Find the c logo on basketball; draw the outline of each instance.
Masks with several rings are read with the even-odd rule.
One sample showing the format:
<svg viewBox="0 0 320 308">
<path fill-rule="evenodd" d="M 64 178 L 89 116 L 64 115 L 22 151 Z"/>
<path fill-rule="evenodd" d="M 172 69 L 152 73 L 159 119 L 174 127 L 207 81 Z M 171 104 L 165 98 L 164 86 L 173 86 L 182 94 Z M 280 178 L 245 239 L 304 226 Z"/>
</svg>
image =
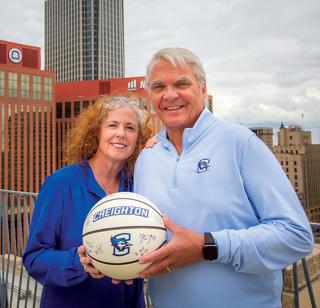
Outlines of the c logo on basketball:
<svg viewBox="0 0 320 308">
<path fill-rule="evenodd" d="M 133 244 L 129 243 L 131 236 L 129 233 L 121 233 L 116 235 L 110 237 L 111 243 L 111 244 L 113 247 L 113 255 L 118 256 L 122 256 L 126 255 L 130 253 L 130 247 Z"/>
</svg>

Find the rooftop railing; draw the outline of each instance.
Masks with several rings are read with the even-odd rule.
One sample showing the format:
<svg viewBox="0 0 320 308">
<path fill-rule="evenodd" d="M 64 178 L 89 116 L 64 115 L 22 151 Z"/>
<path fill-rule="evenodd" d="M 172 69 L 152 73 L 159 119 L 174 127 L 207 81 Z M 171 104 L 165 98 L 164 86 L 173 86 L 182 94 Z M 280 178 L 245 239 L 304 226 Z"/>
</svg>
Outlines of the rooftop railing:
<svg viewBox="0 0 320 308">
<path fill-rule="evenodd" d="M 0 189 L 0 249 L 1 253 L 0 264 L 0 308 L 9 307 L 39 307 L 42 288 L 42 286 L 29 276 L 22 264 L 22 253 L 26 245 L 33 210 L 37 194 L 32 193 L 12 191 Z M 310 303 L 312 308 L 316 308 L 316 302 L 313 289 L 307 262 L 304 257 L 301 261 L 306 284 L 309 294 Z M 292 265 L 293 269 L 294 301 L 294 307 L 299 308 L 299 279 L 297 267 L 297 263 Z M 320 242 L 320 223 L 310 223 L 315 235 L 315 242 Z M 151 306 L 150 298 L 146 296 L 147 307 Z"/>
<path fill-rule="evenodd" d="M 26 245 L 31 218 L 37 194 L 33 193 L 21 192 L 5 190 L 0 190 L 0 249 L 1 253 L 0 264 L 0 307 L 39 307 L 42 286 L 28 275 L 22 264 L 22 253 Z"/>
</svg>

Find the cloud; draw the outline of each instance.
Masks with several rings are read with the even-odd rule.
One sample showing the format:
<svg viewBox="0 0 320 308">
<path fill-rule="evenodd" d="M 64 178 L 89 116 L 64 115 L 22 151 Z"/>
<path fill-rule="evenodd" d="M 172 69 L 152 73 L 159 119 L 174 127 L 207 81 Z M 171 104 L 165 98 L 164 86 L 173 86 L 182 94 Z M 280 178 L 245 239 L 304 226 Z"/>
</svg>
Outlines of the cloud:
<svg viewBox="0 0 320 308">
<path fill-rule="evenodd" d="M 0 21 L 0 39 L 32 45 L 44 47 L 42 45 L 44 41 L 44 1 L 39 0 L 33 1 L 14 0 L 6 1 L 6 4 L 1 6 Z"/>
</svg>

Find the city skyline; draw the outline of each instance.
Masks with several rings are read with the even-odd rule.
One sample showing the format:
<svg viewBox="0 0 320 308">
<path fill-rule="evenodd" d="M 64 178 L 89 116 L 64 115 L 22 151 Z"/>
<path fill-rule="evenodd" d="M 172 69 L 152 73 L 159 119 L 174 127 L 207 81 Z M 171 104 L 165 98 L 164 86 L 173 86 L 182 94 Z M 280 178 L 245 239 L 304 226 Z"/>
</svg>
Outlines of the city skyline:
<svg viewBox="0 0 320 308">
<path fill-rule="evenodd" d="M 146 63 L 154 52 L 160 48 L 170 46 L 186 47 L 195 52 L 203 62 L 208 81 L 208 92 L 214 96 L 215 114 L 221 119 L 241 123 L 250 126 L 270 126 L 278 129 L 282 120 L 285 125 L 296 124 L 302 125 L 306 130 L 312 130 L 313 142 L 320 142 L 320 81 L 320 63 L 319 42 L 320 22 L 318 16 L 320 12 L 320 2 L 312 0 L 302 3 L 296 0 L 278 2 L 273 0 L 266 3 L 257 2 L 252 0 L 242 1 L 231 0 L 227 2 L 199 0 L 196 4 L 192 1 L 153 1 L 151 6 L 147 0 L 130 1 L 124 0 L 126 77 L 144 75 Z M 0 13 L 0 38 L 6 40 L 39 46 L 43 49 L 44 41 L 44 1 L 38 0 L 27 4 L 21 0 L 11 0 Z M 23 13 L 24 23 L 19 20 Z"/>
</svg>

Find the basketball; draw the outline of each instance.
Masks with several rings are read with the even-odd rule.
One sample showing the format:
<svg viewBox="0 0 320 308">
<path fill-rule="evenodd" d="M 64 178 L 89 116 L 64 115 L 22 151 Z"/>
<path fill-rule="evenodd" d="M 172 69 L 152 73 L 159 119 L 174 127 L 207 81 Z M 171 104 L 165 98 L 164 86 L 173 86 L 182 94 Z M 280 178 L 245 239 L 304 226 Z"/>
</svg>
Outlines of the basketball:
<svg viewBox="0 0 320 308">
<path fill-rule="evenodd" d="M 151 264 L 139 264 L 138 259 L 142 256 L 159 248 L 166 243 L 166 229 L 163 222 L 161 213 L 157 207 L 148 199 L 141 195 L 129 192 L 120 192 L 106 196 L 96 203 L 88 214 L 84 223 L 82 236 L 87 255 L 91 258 L 93 264 L 100 272 L 109 277 L 121 280 L 133 279 L 139 277 L 139 273 Z"/>
</svg>

